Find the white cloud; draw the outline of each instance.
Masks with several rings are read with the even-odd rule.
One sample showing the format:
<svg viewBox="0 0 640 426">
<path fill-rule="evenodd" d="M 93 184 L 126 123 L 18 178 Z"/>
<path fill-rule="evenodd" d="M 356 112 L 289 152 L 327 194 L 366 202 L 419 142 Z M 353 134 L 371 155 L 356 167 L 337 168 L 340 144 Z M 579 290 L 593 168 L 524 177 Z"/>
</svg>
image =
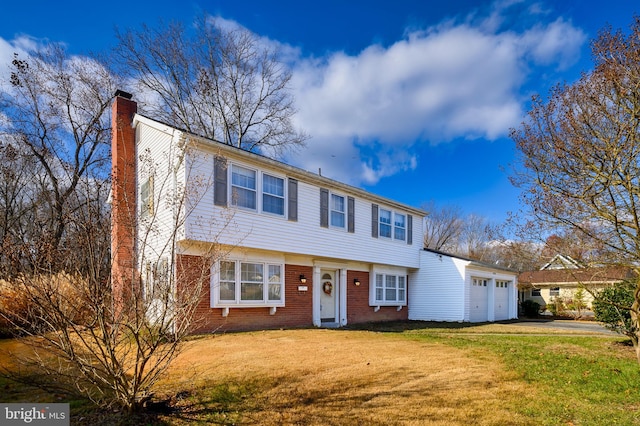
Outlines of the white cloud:
<svg viewBox="0 0 640 426">
<path fill-rule="evenodd" d="M 324 58 L 301 59 L 294 70 L 293 86 L 298 107 L 297 124 L 313 136 L 307 148 L 291 160 L 310 171 L 322 167 L 324 175 L 355 184 L 376 182 L 382 177 L 416 167 L 417 157 L 411 153 L 417 144 L 446 142 L 455 138 L 484 138 L 493 140 L 506 135 L 509 128 L 517 124 L 523 117 L 523 87 L 537 66 L 565 68 L 577 60 L 586 35 L 569 22 L 560 19 L 545 25 L 535 25 L 519 32 L 501 29 L 499 15 L 495 10 L 484 21 L 474 18 L 461 23 L 449 21 L 427 29 L 408 33 L 405 38 L 387 47 L 372 45 L 353 57 L 340 51 Z M 515 2 L 504 2 L 504 8 Z"/>
</svg>

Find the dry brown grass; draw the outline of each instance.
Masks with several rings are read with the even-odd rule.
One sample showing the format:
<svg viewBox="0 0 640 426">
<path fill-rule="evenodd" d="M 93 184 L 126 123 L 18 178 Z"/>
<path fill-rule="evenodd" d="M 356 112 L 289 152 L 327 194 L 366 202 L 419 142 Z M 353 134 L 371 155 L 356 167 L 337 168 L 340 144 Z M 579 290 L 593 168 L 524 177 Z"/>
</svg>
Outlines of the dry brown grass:
<svg viewBox="0 0 640 426">
<path fill-rule="evenodd" d="M 355 424 L 449 425 L 453 424 L 506 425 L 528 424 L 527 418 L 514 414 L 510 402 L 523 395 L 534 396 L 535 392 L 503 368 L 500 359 L 488 354 L 475 358 L 472 353 L 440 344 L 413 341 L 389 334 L 362 331 L 322 330 L 288 330 L 230 334 L 193 340 L 172 366 L 164 382 L 168 394 L 182 388 L 193 396 L 182 402 L 182 421 L 171 416 L 170 424 L 192 421 L 225 423 L 330 425 Z M 233 404 L 222 408 L 216 396 L 206 397 L 210 389 L 223 389 Z"/>
</svg>

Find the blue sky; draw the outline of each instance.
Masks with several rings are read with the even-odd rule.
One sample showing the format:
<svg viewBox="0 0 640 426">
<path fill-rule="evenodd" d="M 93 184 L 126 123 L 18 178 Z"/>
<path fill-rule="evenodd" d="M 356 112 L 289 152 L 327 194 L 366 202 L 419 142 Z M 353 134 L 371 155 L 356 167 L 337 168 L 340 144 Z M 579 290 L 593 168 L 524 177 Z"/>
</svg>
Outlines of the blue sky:
<svg viewBox="0 0 640 426">
<path fill-rule="evenodd" d="M 452 205 L 501 223 L 510 211 L 518 211 L 518 192 L 508 181 L 509 169 L 515 158 L 514 145 L 508 137 L 508 131 L 523 120 L 532 93 L 547 94 L 550 87 L 561 81 L 572 81 L 591 67 L 589 42 L 605 24 L 626 30 L 639 9 L 631 0 L 579 0 L 527 2 L 514 0 L 496 1 L 344 1 L 332 0 L 323 2 L 238 0 L 181 1 L 153 0 L 96 2 L 44 1 L 4 3 L 0 17 L 0 64 L 9 62 L 14 51 L 25 51 L 43 39 L 65 43 L 72 54 L 104 51 L 114 45 L 114 29 L 132 29 L 143 23 L 156 26 L 160 19 L 189 22 L 205 12 L 249 29 L 267 42 L 278 44 L 289 52 L 293 76 L 292 87 L 299 111 L 295 122 L 312 136 L 305 150 L 285 159 L 292 164 L 349 183 L 417 207 L 433 199 L 438 205 Z"/>
</svg>

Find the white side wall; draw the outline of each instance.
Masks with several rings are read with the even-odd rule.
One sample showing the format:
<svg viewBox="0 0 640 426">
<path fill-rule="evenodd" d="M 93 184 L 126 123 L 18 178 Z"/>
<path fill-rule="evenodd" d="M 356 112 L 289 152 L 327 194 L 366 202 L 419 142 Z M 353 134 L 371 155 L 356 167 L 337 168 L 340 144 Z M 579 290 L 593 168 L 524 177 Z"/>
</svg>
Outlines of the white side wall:
<svg viewBox="0 0 640 426">
<path fill-rule="evenodd" d="M 410 275 L 409 284 L 409 296 L 408 307 L 410 320 L 438 321 L 465 321 L 465 266 L 470 262 L 459 259 L 422 250 L 420 254 L 421 263 L 419 271 Z"/>
<path fill-rule="evenodd" d="M 181 189 L 184 185 L 184 166 L 180 160 L 180 149 L 179 144 L 180 132 L 171 128 L 143 118 L 137 118 L 136 130 L 137 134 L 137 181 L 138 251 L 142 264 L 148 261 L 156 262 L 161 258 L 166 258 L 170 263 L 172 254 L 173 242 L 183 237 L 183 230 L 180 225 L 181 219 L 183 198 Z M 149 176 L 153 176 L 153 212 L 145 218 L 141 217 L 141 185 L 148 180 Z M 141 265 L 142 271 L 146 265 Z"/>
</svg>

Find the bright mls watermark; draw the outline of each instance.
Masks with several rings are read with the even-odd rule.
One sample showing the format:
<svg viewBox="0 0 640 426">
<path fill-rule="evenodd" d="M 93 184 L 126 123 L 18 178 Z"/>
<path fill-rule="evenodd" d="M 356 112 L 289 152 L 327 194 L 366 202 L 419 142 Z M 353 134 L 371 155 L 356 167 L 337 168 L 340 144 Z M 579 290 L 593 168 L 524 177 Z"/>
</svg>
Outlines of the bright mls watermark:
<svg viewBox="0 0 640 426">
<path fill-rule="evenodd" d="M 70 425 L 70 408 L 68 403 L 35 404 L 27 403 L 0 403 L 0 425 L 10 425 L 27 424 L 53 426 L 66 426 Z"/>
</svg>

